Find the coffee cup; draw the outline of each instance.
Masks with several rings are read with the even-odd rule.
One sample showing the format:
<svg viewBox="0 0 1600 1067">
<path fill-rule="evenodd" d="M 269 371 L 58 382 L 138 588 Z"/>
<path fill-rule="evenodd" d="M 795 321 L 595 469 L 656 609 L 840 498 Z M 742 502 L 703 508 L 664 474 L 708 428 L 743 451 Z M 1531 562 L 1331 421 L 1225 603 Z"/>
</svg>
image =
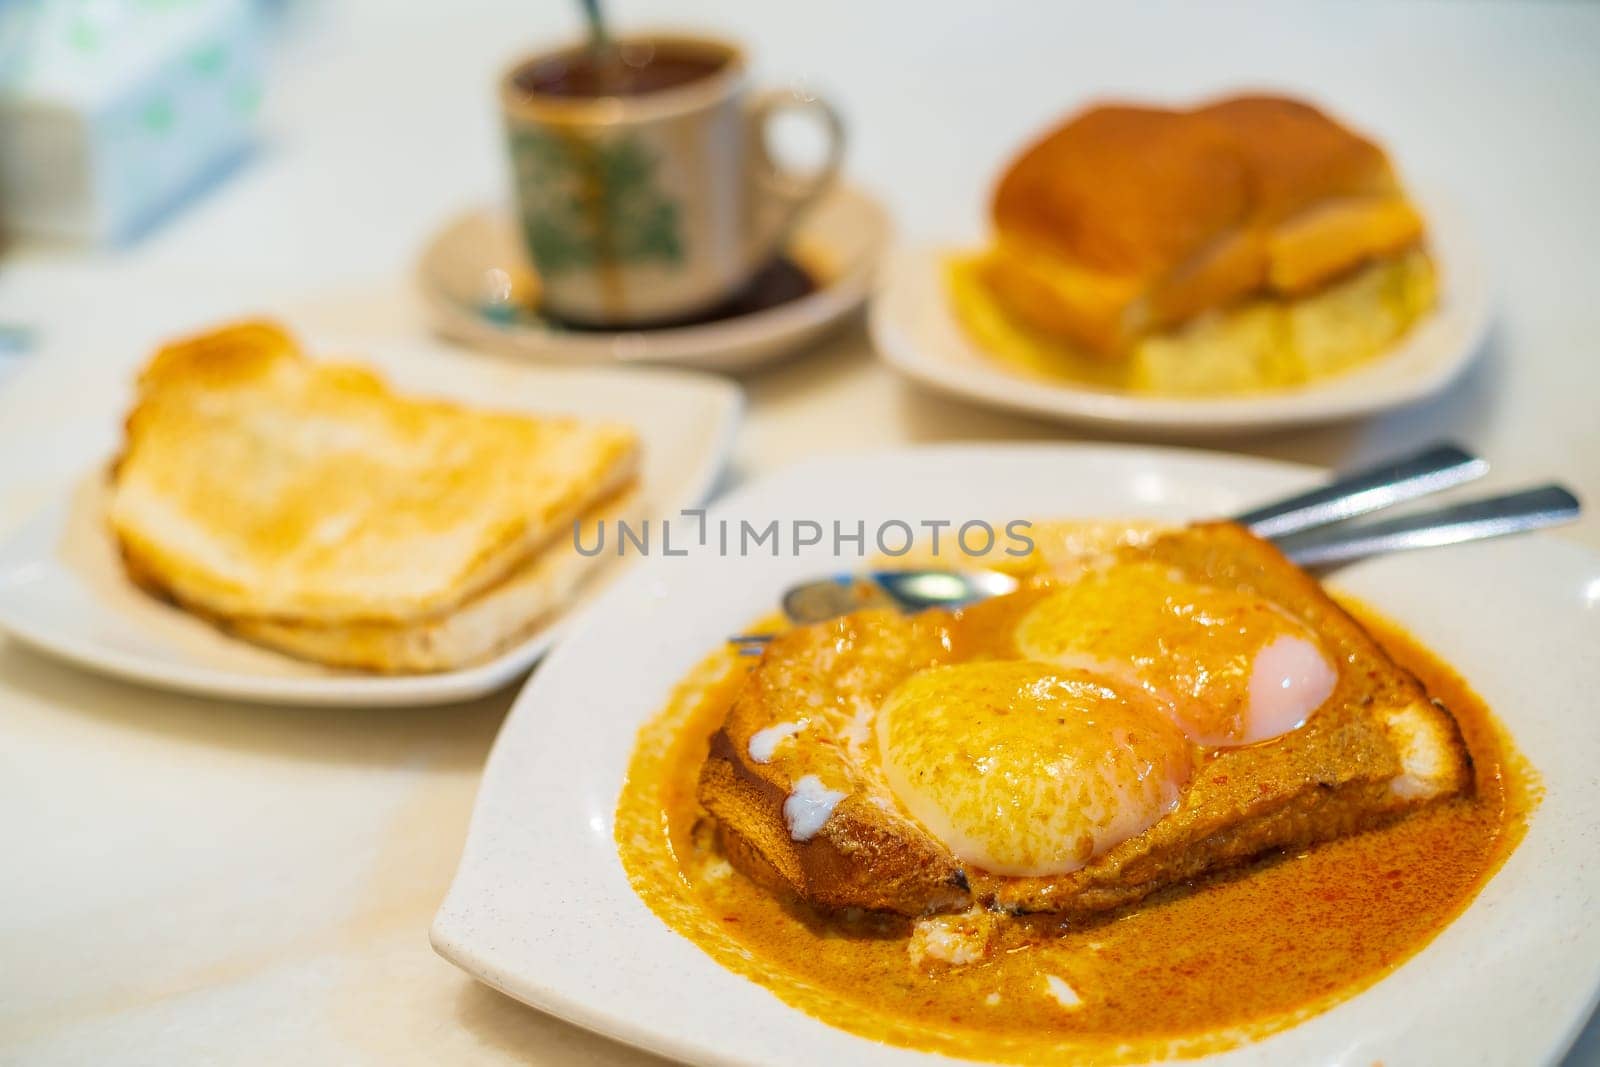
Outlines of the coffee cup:
<svg viewBox="0 0 1600 1067">
<path fill-rule="evenodd" d="M 514 178 L 519 227 L 540 282 L 542 312 L 575 325 L 637 328 L 691 317 L 730 299 L 781 251 L 794 225 L 827 189 L 838 171 L 845 137 L 837 111 L 819 98 L 785 89 L 751 90 L 746 55 L 737 45 L 707 37 L 662 34 L 624 38 L 601 52 L 580 45 L 537 54 L 516 63 L 501 79 L 501 97 Z M 801 174 L 780 164 L 767 149 L 768 126 L 774 116 L 795 109 L 820 118 L 828 142 L 819 167 Z"/>
</svg>

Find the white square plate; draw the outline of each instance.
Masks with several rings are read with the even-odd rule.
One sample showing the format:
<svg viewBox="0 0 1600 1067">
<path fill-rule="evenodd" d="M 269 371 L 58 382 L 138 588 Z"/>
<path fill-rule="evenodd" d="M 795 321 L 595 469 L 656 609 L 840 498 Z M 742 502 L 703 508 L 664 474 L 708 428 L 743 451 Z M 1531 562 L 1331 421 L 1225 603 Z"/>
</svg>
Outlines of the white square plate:
<svg viewBox="0 0 1600 1067">
<path fill-rule="evenodd" d="M 519 643 L 484 663 L 443 673 L 387 676 L 326 668 L 231 638 L 211 625 L 134 587 L 125 576 L 99 506 L 105 466 L 114 451 L 130 396 L 132 370 L 73 376 L 43 366 L 4 393 L 6 418 L 0 421 L 0 502 L 20 496 L 38 509 L 0 545 L 0 628 L 21 642 L 94 671 L 162 687 L 234 699 L 286 704 L 397 706 L 457 701 L 490 692 L 518 678 L 551 647 L 561 615 L 542 624 Z M 430 345 L 337 346 L 308 344 L 314 354 L 354 359 L 376 366 L 401 390 L 495 407 L 623 420 L 637 429 L 644 447 L 639 499 L 643 514 L 662 516 L 701 503 L 712 489 L 730 450 L 742 402 L 739 387 L 709 375 L 663 370 L 585 370 L 542 367 Z M 614 560 L 589 579 L 579 602 L 591 598 L 619 570 Z"/>
<path fill-rule="evenodd" d="M 482 980 L 529 1004 L 644 1048 L 697 1062 L 778 1065 L 914 1063 L 925 1057 L 830 1028 L 721 966 L 664 925 L 632 892 L 613 843 L 613 815 L 637 728 L 664 705 L 674 685 L 720 640 L 771 609 L 786 584 L 842 565 L 821 550 L 791 556 L 719 559 L 710 548 L 637 566 L 588 608 L 517 700 L 491 754 L 459 870 L 431 931 L 437 951 Z M 1600 559 L 1556 539 L 1533 535 L 1369 561 L 1340 571 L 1335 583 L 1393 617 L 1458 668 L 1497 713 L 1543 778 L 1545 794 L 1519 847 L 1465 913 L 1417 955 L 1366 991 L 1291 1029 L 1214 1057 L 1223 1064 L 1536 1064 L 1557 1058 L 1591 1008 L 1600 978 L 1600 925 L 1592 921 L 1599 891 L 1600 719 L 1592 710 L 1600 675 Z M 1190 518 L 1231 514 L 1317 481 L 1316 470 L 1235 457 L 1143 448 L 1048 446 L 907 449 L 806 463 L 743 488 L 712 509 L 707 521 L 865 521 L 1062 516 Z"/>
</svg>

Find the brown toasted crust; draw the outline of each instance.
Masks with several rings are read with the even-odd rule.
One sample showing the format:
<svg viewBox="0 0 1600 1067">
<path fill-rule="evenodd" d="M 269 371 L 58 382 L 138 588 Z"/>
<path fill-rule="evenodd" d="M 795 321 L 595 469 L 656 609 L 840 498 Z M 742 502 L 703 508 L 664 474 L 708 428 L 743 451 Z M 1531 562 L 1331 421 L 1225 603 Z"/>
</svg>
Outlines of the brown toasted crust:
<svg viewBox="0 0 1600 1067">
<path fill-rule="evenodd" d="M 1242 159 L 1249 175 L 1253 215 L 1262 222 L 1282 220 L 1324 199 L 1336 197 L 1369 196 L 1398 192 L 1398 185 L 1388 159 L 1382 149 L 1303 101 L 1273 95 L 1243 95 L 1218 100 L 1191 113 L 1226 129 L 1230 144 Z"/>
<path fill-rule="evenodd" d="M 993 218 L 1000 231 L 1029 235 L 1078 264 L 1111 274 L 1151 280 L 1193 255 L 1227 229 L 1243 224 L 1250 210 L 1250 175 L 1224 130 L 1180 112 L 1159 108 L 1113 104 L 1095 107 L 1047 135 L 1024 152 L 1004 175 L 994 195 Z"/>
<path fill-rule="evenodd" d="M 1354 619 L 1271 546 L 1230 523 L 1193 526 L 1124 552 L 1170 564 L 1196 582 L 1253 589 L 1279 604 L 1316 632 L 1332 658 L 1343 665 L 1335 692 L 1304 727 L 1271 742 L 1209 754 L 1173 813 L 1067 876 L 1009 879 L 962 867 L 933 837 L 896 808 L 872 754 L 859 741 L 860 723 L 902 679 L 928 665 L 1005 651 L 990 643 L 1026 605 L 1027 593 L 977 606 L 961 617 L 932 612 L 910 620 L 876 611 L 793 632 L 772 643 L 715 738 L 699 784 L 702 802 L 718 821 L 734 865 L 764 883 L 826 908 L 861 907 L 917 915 L 979 902 L 1017 912 L 1089 913 L 1127 904 L 1169 885 L 1249 860 L 1273 849 L 1300 847 L 1355 832 L 1471 786 L 1471 761 L 1456 724 Z M 847 794 L 811 841 L 794 842 L 783 819 L 783 802 L 803 773 Z M 765 727 L 802 718 L 813 723 L 768 764 L 750 758 L 750 737 Z"/>
<path fill-rule="evenodd" d="M 991 207 L 997 237 L 983 274 L 996 300 L 1021 321 L 1103 356 L 1116 357 L 1141 336 L 1260 292 L 1304 293 L 1372 259 L 1398 253 L 1422 239 L 1423 221 L 1406 199 L 1383 150 L 1308 104 L 1279 96 L 1247 95 L 1221 100 L 1190 111 L 1114 104 L 1091 108 L 1066 122 L 1024 151 L 1000 178 Z"/>
<path fill-rule="evenodd" d="M 731 861 L 759 883 L 777 891 L 789 891 L 818 906 L 896 911 L 915 900 L 919 909 L 965 906 L 969 898 L 967 880 L 952 856 L 918 828 L 897 823 L 859 794 L 845 800 L 817 836 L 803 843 L 791 840 L 781 817 L 784 795 L 751 771 L 750 761 L 738 757 L 725 731 L 714 736 L 699 788 L 707 810 L 717 819 L 721 841 Z"/>
<path fill-rule="evenodd" d="M 850 713 L 830 703 L 835 676 L 854 672 L 854 688 L 872 700 L 882 700 L 906 675 L 937 658 L 937 632 L 880 610 L 786 634 L 775 640 L 735 701 L 721 729 L 713 735 L 698 787 L 702 803 L 717 821 L 732 862 L 761 883 L 779 885 L 820 906 L 905 910 L 909 901 L 959 905 L 968 897 L 962 869 L 948 851 L 916 824 L 873 801 L 887 796 L 887 789 L 868 761 L 846 752 L 851 732 Z M 798 779 L 808 773 L 820 773 L 832 787 L 847 787 L 848 794 L 814 838 L 799 843 L 790 836 L 782 805 Z M 815 723 L 815 732 L 791 743 L 802 758 L 763 764 L 750 757 L 751 736 L 769 725 L 806 720 Z M 829 654 L 842 640 L 893 650 L 880 662 Z"/>
<path fill-rule="evenodd" d="M 1397 815 L 1386 801 L 1387 783 L 1358 781 L 1335 786 L 1319 783 L 1292 796 L 1273 809 L 1241 814 L 1239 821 L 1175 848 L 1150 847 L 1125 863 L 1106 862 L 1057 879 L 995 879 L 989 876 L 975 876 L 975 890 L 999 909 L 1019 913 L 1090 914 L 1134 903 L 1164 888 L 1239 865 L 1277 849 L 1302 848 L 1379 826 Z"/>
</svg>

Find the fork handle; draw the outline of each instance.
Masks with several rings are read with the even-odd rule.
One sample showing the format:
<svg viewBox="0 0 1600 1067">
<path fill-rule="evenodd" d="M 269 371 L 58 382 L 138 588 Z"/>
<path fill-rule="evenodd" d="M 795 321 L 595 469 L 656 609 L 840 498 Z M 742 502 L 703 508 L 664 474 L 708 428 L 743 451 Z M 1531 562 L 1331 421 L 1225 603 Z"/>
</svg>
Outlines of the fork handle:
<svg viewBox="0 0 1600 1067">
<path fill-rule="evenodd" d="M 1278 546 L 1294 563 L 1307 567 L 1324 567 L 1382 553 L 1425 547 L 1448 545 L 1533 530 L 1572 521 L 1582 510 L 1577 496 L 1563 486 L 1551 484 L 1540 487 L 1373 522 L 1313 529 L 1277 541 Z"/>
</svg>

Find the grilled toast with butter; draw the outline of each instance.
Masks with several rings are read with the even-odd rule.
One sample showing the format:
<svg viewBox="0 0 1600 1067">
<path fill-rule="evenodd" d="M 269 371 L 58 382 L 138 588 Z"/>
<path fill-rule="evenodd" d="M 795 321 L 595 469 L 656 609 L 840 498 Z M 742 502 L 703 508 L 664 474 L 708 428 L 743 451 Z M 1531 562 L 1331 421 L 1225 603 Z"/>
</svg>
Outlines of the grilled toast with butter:
<svg viewBox="0 0 1600 1067">
<path fill-rule="evenodd" d="M 320 662 L 385 671 L 440 670 L 485 658 L 519 636 L 566 598 L 592 562 L 568 543 L 573 521 L 611 508 L 636 476 L 638 440 L 626 426 L 570 418 L 475 410 L 445 401 L 399 396 L 365 367 L 311 361 L 285 332 L 270 323 L 244 323 L 165 346 L 144 370 L 112 479 L 107 515 L 130 573 L 142 584 L 250 639 Z"/>
</svg>

